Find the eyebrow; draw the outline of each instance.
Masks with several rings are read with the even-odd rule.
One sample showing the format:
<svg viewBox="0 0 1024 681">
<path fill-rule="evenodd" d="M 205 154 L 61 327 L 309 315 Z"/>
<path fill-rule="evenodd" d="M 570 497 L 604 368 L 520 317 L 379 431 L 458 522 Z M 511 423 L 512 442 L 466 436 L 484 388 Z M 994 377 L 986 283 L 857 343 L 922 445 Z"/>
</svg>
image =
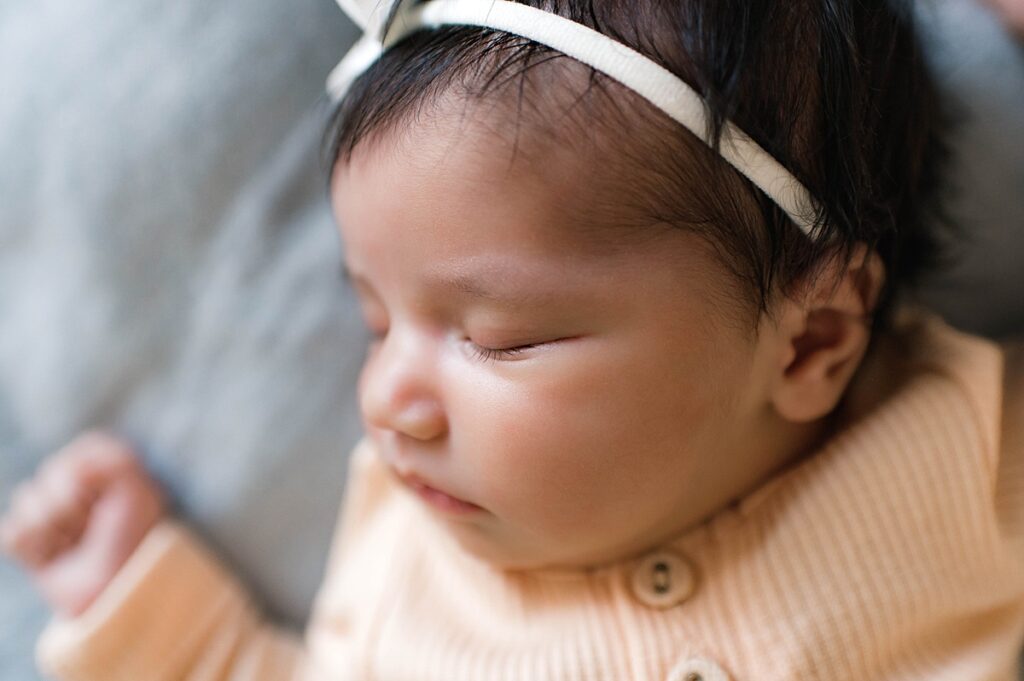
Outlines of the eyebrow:
<svg viewBox="0 0 1024 681">
<path fill-rule="evenodd" d="M 497 288 L 483 277 L 466 274 L 441 274 L 430 278 L 427 285 L 444 290 L 454 290 L 469 297 L 499 303 L 518 305 L 528 305 L 548 301 L 555 297 L 555 293 L 547 291 L 501 287 Z M 341 268 L 342 278 L 349 284 L 360 290 L 375 293 L 373 288 L 365 277 L 352 270 L 343 262 Z"/>
<path fill-rule="evenodd" d="M 551 297 L 551 293 L 535 290 L 494 288 L 491 283 L 483 279 L 467 275 L 453 275 L 442 277 L 438 277 L 436 281 L 439 286 L 456 290 L 472 298 L 481 299 L 498 302 L 513 302 L 524 303 L 537 302 Z"/>
</svg>

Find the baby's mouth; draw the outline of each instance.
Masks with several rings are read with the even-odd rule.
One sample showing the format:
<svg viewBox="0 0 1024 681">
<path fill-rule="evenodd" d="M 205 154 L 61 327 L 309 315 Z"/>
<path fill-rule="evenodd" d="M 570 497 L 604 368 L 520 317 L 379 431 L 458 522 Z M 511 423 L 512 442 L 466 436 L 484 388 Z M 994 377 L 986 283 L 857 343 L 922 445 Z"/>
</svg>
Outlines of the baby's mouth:
<svg viewBox="0 0 1024 681">
<path fill-rule="evenodd" d="M 413 474 L 403 474 L 392 468 L 393 473 L 402 483 L 428 505 L 442 512 L 451 514 L 462 515 L 484 511 L 481 507 L 448 494 L 430 485 L 423 479 Z"/>
</svg>

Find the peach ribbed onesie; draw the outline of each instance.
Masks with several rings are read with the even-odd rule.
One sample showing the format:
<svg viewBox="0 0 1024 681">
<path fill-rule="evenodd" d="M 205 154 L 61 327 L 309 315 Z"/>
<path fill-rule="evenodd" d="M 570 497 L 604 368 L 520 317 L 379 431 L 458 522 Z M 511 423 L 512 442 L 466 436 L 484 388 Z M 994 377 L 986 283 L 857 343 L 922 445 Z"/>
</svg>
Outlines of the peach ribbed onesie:
<svg viewBox="0 0 1024 681">
<path fill-rule="evenodd" d="M 1024 446 L 1018 425 L 1024 418 L 1024 371 L 1018 368 L 1004 391 L 1004 353 L 997 345 L 953 331 L 935 318 L 919 315 L 903 321 L 884 352 L 872 353 L 841 408 L 841 427 L 817 452 L 769 479 L 759 489 L 673 540 L 644 554 L 592 570 L 502 572 L 462 552 L 429 512 L 388 476 L 365 441 L 352 456 L 348 492 L 326 575 L 304 640 L 275 629 L 262 619 L 238 583 L 184 527 L 167 521 L 154 529 L 94 605 L 77 619 L 52 621 L 38 643 L 38 662 L 48 674 L 71 681 L 223 680 L 380 681 L 670 680 L 675 681 L 1013 680 L 1024 629 Z"/>
</svg>

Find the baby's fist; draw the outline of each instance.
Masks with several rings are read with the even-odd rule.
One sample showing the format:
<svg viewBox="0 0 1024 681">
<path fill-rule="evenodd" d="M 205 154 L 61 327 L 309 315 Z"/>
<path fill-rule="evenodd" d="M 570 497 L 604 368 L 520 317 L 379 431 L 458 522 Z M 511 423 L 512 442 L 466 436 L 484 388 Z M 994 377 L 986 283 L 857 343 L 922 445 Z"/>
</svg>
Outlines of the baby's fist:
<svg viewBox="0 0 1024 681">
<path fill-rule="evenodd" d="M 88 431 L 44 461 L 34 478 L 19 485 L 12 496 L 11 507 L 0 520 L 0 547 L 25 567 L 50 605 L 61 614 L 74 616 L 85 610 L 106 586 L 152 527 L 158 522 L 165 512 L 165 500 L 161 489 L 142 467 L 131 445 L 110 435 Z"/>
</svg>

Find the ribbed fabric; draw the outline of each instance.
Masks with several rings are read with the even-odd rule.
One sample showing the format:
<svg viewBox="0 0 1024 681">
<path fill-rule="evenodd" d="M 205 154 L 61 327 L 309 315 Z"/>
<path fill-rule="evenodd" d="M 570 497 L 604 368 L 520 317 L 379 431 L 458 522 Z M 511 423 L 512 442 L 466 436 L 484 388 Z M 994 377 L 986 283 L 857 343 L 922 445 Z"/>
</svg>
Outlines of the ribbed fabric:
<svg viewBox="0 0 1024 681">
<path fill-rule="evenodd" d="M 841 426 L 818 452 L 777 475 L 752 494 L 651 553 L 587 571 L 499 572 L 464 553 L 418 502 L 390 479 L 365 441 L 352 456 L 349 488 L 332 554 L 304 645 L 265 626 L 235 581 L 184 528 L 169 522 L 155 528 L 91 609 L 76 620 L 52 622 L 39 641 L 38 660 L 45 672 L 70 681 L 271 679 L 361 681 L 695 680 L 1013 680 L 1024 631 L 1024 445 L 1024 367 L 1004 398 L 1004 356 L 996 345 L 952 331 L 934 317 L 904 319 L 897 337 L 862 369 L 842 408 Z M 642 567 L 651 555 L 674 557 L 697 582 L 668 607 L 656 607 Z"/>
</svg>

